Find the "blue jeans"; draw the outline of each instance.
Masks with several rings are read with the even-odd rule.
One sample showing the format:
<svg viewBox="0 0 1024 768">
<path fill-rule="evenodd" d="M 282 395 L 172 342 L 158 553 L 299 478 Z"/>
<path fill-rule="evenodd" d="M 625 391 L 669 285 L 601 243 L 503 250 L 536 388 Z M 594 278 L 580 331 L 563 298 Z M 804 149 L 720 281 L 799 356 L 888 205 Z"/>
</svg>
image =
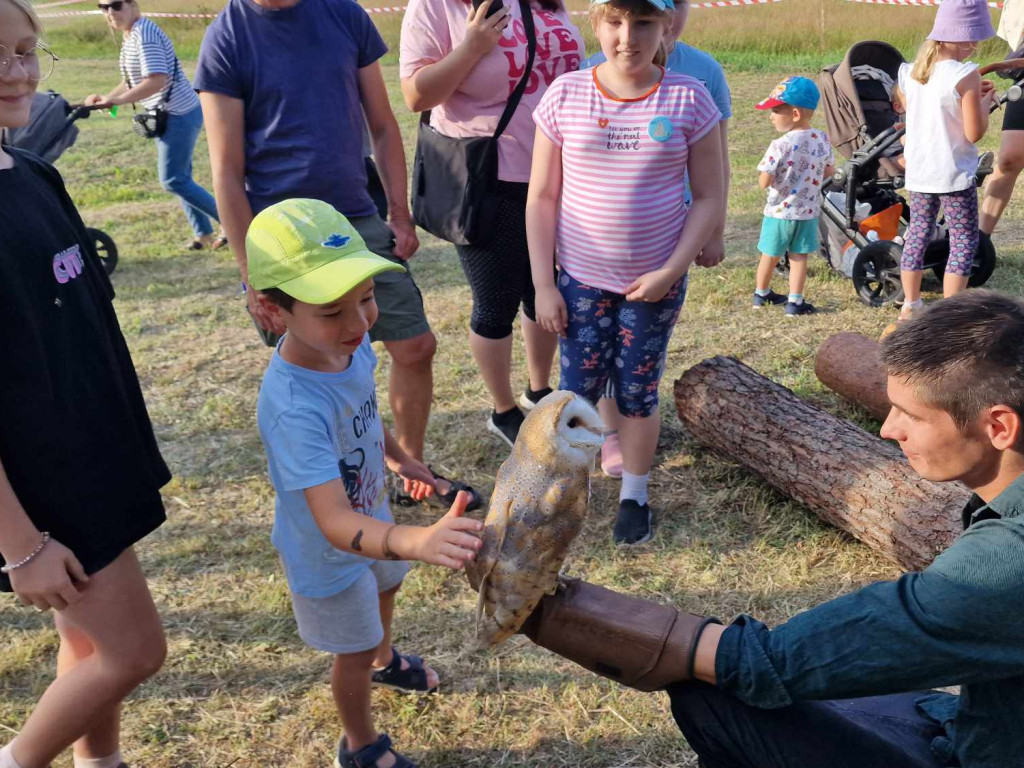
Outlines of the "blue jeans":
<svg viewBox="0 0 1024 768">
<path fill-rule="evenodd" d="M 215 200 L 212 195 L 192 179 L 192 160 L 194 149 L 203 123 L 202 108 L 198 106 L 191 111 L 182 115 L 169 114 L 165 133 L 156 140 L 158 152 L 158 169 L 160 181 L 163 188 L 179 197 L 182 207 L 196 237 L 212 234 L 213 230 L 211 219 L 219 221 Z"/>
<path fill-rule="evenodd" d="M 949 764 L 931 751 L 932 739 L 946 736 L 940 725 L 917 709 L 914 702 L 925 694 L 920 692 L 831 701 L 802 701 L 781 709 L 757 709 L 712 686 L 699 683 L 684 683 L 668 687 L 673 715 L 681 731 L 706 768 L 941 768 Z"/>
</svg>

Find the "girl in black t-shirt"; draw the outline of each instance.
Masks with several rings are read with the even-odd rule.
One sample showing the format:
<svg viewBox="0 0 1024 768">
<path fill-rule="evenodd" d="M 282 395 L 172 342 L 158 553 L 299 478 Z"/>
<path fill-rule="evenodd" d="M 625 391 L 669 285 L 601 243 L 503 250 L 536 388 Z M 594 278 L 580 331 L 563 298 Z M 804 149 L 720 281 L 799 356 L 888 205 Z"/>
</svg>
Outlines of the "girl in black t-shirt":
<svg viewBox="0 0 1024 768">
<path fill-rule="evenodd" d="M 160 456 L 134 369 L 112 307 L 113 291 L 56 170 L 30 154 L 3 147 L 0 151 L 0 387 L 0 571 L 0 588 L 42 612 L 52 608 L 61 642 L 57 660 L 59 677 L 46 691 L 16 737 L 0 750 L 0 768 L 45 768 L 73 743 L 76 768 L 125 768 L 118 747 L 120 702 L 142 681 L 160 669 L 166 650 L 162 626 L 132 546 L 165 520 L 159 489 L 170 477 Z M 38 40 L 39 22 L 27 0 L 0 0 L 0 129 L 26 125 L 34 92 L 53 59 Z"/>
</svg>

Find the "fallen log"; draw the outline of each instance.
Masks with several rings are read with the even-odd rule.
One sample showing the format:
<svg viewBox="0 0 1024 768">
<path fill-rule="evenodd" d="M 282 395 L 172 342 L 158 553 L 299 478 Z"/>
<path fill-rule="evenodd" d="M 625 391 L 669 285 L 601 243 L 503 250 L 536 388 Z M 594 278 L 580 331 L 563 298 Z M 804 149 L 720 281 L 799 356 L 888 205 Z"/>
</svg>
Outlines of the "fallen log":
<svg viewBox="0 0 1024 768">
<path fill-rule="evenodd" d="M 845 399 L 863 408 L 879 421 L 884 421 L 891 407 L 887 395 L 887 375 L 880 357 L 881 344 L 860 334 L 849 332 L 844 332 L 829 337 L 820 346 L 815 359 L 815 374 L 822 383 Z"/>
<path fill-rule="evenodd" d="M 962 511 L 970 492 L 960 483 L 940 484 L 924 480 L 913 471 L 897 447 L 796 397 L 792 392 L 757 373 L 734 358 L 718 356 L 690 368 L 675 382 L 675 399 L 680 420 L 700 444 L 760 475 L 772 486 L 908 570 L 922 569 L 960 533 Z"/>
</svg>

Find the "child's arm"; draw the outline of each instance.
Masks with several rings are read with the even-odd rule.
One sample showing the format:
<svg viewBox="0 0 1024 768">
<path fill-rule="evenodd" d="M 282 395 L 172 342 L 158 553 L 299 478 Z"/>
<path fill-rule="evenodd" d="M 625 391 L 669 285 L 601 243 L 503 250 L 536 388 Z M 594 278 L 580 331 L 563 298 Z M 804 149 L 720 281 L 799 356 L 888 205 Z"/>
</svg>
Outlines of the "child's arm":
<svg viewBox="0 0 1024 768">
<path fill-rule="evenodd" d="M 770 187 L 774 179 L 774 174 L 767 172 L 760 172 L 758 179 L 759 189 L 764 190 Z"/>
<path fill-rule="evenodd" d="M 389 469 L 400 476 L 404 482 L 404 492 L 419 502 L 431 495 L 435 489 L 436 482 L 432 472 L 424 463 L 415 459 L 405 452 L 388 429 L 383 427 L 385 459 Z"/>
<path fill-rule="evenodd" d="M 12 587 L 21 602 L 41 610 L 54 609 L 61 610 L 77 602 L 83 595 L 76 583 L 83 585 L 89 580 L 76 556 L 58 541 L 50 539 L 28 563 L 9 572 Z M 34 552 L 43 540 L 43 535 L 31 521 L 18 499 L 8 479 L 2 463 L 0 463 L 0 551 L 8 565 L 19 563 Z"/>
<path fill-rule="evenodd" d="M 990 97 L 987 93 L 984 101 L 982 97 L 982 80 L 978 71 L 974 70 L 960 81 L 957 85 L 957 90 L 961 97 L 961 108 L 963 117 L 965 138 L 972 143 L 978 142 L 985 135 L 988 125 Z"/>
<path fill-rule="evenodd" d="M 458 570 L 474 558 L 482 540 L 472 534 L 482 530 L 483 522 L 462 517 L 469 499 L 468 493 L 459 492 L 453 505 L 446 515 L 429 527 L 398 525 L 357 513 L 351 507 L 341 477 L 304 490 L 305 498 L 318 527 L 331 545 L 338 549 L 375 559 L 417 560 Z"/>
<path fill-rule="evenodd" d="M 561 148 L 552 142 L 538 126 L 534 146 L 531 173 L 526 209 L 526 226 L 531 268 L 535 290 L 536 321 L 544 330 L 564 336 L 568 320 L 565 303 L 555 284 L 554 269 L 555 236 L 562 181 Z"/>
<path fill-rule="evenodd" d="M 625 291 L 627 301 L 660 301 L 670 289 L 686 272 L 720 223 L 722 208 L 724 204 L 724 173 L 719 131 L 712 130 L 690 147 L 688 171 L 691 182 L 692 204 L 680 237 L 669 259 L 661 268 L 641 275 Z"/>
</svg>

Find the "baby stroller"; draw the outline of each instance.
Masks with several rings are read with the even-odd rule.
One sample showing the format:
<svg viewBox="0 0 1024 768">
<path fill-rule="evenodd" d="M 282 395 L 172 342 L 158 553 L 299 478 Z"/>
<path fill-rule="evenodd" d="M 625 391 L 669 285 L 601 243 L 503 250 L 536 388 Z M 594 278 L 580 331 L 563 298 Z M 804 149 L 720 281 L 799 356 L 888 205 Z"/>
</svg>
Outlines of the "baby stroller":
<svg viewBox="0 0 1024 768">
<path fill-rule="evenodd" d="M 77 120 L 87 118 L 96 107 L 72 106 L 63 97 L 52 91 L 36 94 L 31 108 L 30 119 L 26 126 L 16 129 L 7 129 L 4 133 L 4 140 L 8 145 L 31 152 L 52 164 L 77 140 L 79 130 L 74 124 Z M 108 276 L 115 270 L 118 260 L 118 251 L 114 240 L 102 230 L 87 227 L 86 231 L 92 242 Z"/>
<path fill-rule="evenodd" d="M 901 138 L 905 131 L 892 102 L 903 57 L 896 48 L 883 42 L 867 41 L 852 45 L 842 62 L 821 71 L 819 81 L 830 142 L 845 160 L 822 185 L 822 206 L 820 220 L 821 254 L 831 267 L 851 278 L 859 299 L 870 306 L 882 306 L 903 301 L 900 275 L 903 235 L 909 220 L 909 206 L 897 192 L 903 185 L 903 176 L 893 161 L 902 153 Z M 926 249 L 923 267 L 942 279 L 949 253 L 948 232 L 940 219 L 935 237 Z M 987 282 L 994 270 L 997 256 L 989 238 L 981 238 L 968 284 L 977 287 Z M 1010 60 L 982 68 L 981 73 L 1019 69 L 1024 62 Z M 987 152 L 980 160 L 977 178 L 978 184 L 992 171 L 992 154 Z M 999 97 L 1000 104 L 1022 97 L 1020 81 Z"/>
</svg>

